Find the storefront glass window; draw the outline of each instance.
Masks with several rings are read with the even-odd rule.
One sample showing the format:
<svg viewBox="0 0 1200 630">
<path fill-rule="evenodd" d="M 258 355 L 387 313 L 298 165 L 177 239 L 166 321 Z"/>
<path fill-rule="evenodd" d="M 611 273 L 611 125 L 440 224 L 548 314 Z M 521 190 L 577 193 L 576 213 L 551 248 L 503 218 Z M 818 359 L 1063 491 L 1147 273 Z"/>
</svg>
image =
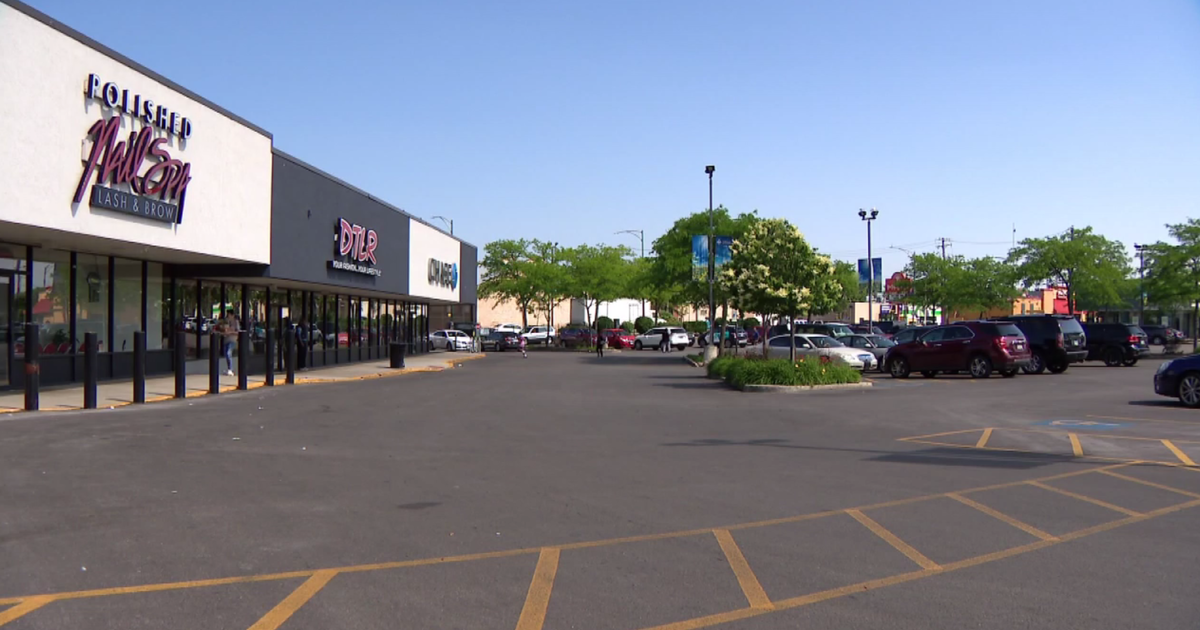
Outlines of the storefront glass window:
<svg viewBox="0 0 1200 630">
<path fill-rule="evenodd" d="M 34 263 L 32 271 L 34 292 L 32 313 L 29 320 L 39 325 L 40 340 L 26 341 L 40 344 L 44 355 L 70 352 L 70 252 L 56 250 L 34 249 Z"/>
<path fill-rule="evenodd" d="M 249 289 L 248 302 L 248 321 L 243 323 L 243 327 L 249 331 L 253 355 L 262 355 L 265 351 L 265 345 L 267 314 L 266 308 L 267 290 L 261 288 L 253 287 Z"/>
<path fill-rule="evenodd" d="M 75 275 L 76 307 L 75 311 L 76 317 L 74 348 L 81 351 L 85 333 L 97 333 L 100 352 L 106 352 L 112 350 L 107 347 L 109 285 L 109 257 L 86 254 L 77 254 Z"/>
<path fill-rule="evenodd" d="M 146 299 L 147 319 L 146 326 L 147 338 L 146 345 L 148 350 L 158 350 L 170 347 L 171 325 L 171 295 L 170 278 L 164 277 L 162 263 L 147 263 L 147 292 Z"/>
<path fill-rule="evenodd" d="M 208 350 L 213 340 L 212 335 L 213 329 L 223 307 L 222 302 L 221 283 L 208 281 L 203 281 L 201 285 L 197 316 L 199 335 L 197 342 L 200 349 L 200 358 L 208 357 Z"/>
<path fill-rule="evenodd" d="M 141 330 L 142 288 L 142 261 L 117 258 L 114 261 L 113 352 L 133 352 L 133 332 Z"/>
<path fill-rule="evenodd" d="M 23 356 L 24 349 L 22 324 L 25 320 L 26 270 L 26 247 L 0 243 L 0 387 L 8 385 L 10 380 L 9 369 L 10 361 L 17 355 Z"/>
<path fill-rule="evenodd" d="M 198 315 L 198 283 L 192 279 L 179 279 L 176 284 L 177 310 L 176 314 L 177 320 L 174 326 L 176 330 L 181 330 L 188 334 L 184 336 L 187 352 L 187 356 L 194 359 L 199 356 L 196 344 L 199 326 Z"/>
</svg>

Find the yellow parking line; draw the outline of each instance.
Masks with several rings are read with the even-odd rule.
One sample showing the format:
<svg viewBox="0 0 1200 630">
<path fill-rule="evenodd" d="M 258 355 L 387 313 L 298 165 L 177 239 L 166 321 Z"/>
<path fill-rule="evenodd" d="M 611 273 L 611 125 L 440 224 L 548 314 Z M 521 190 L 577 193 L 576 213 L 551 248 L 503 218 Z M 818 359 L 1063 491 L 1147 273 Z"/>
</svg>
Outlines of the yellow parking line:
<svg viewBox="0 0 1200 630">
<path fill-rule="evenodd" d="M 1036 481 L 1028 481 L 1029 485 L 1057 493 L 1096 505 L 1131 516 L 1142 516 L 1141 513 L 1097 499 L 1080 494 L 1058 488 Z"/>
<path fill-rule="evenodd" d="M 992 428 L 986 428 L 976 444 L 976 448 L 985 448 L 992 434 L 993 430 Z"/>
<path fill-rule="evenodd" d="M 1164 490 L 1195 498 L 1200 500 L 1200 494 L 1195 493 L 1170 486 L 1140 479 L 1130 476 L 1105 470 L 1100 472 L 1109 476 L 1129 481 Z"/>
<path fill-rule="evenodd" d="M 949 493 L 947 496 L 952 499 L 977 510 L 1043 540 L 1057 540 L 1056 537 L 1041 530 L 1031 525 L 1025 523 L 1000 512 L 990 507 L 955 493 Z"/>
<path fill-rule="evenodd" d="M 332 578 L 337 575 L 337 570 L 323 570 L 315 573 L 288 596 L 249 628 L 249 630 L 274 630 L 278 628 L 318 592 L 325 587 Z"/>
<path fill-rule="evenodd" d="M 1074 433 L 1067 433 L 1072 447 L 1074 457 L 1083 457 L 1084 454 L 1078 435 Z"/>
<path fill-rule="evenodd" d="M 1166 439 L 1162 439 L 1161 443 L 1165 446 L 1185 465 L 1194 467 L 1196 464 L 1190 457 L 1173 444 L 1171 440 Z"/>
<path fill-rule="evenodd" d="M 751 607 L 756 608 L 769 608 L 773 605 L 731 534 L 728 530 L 718 529 L 713 532 Z"/>
<path fill-rule="evenodd" d="M 924 569 L 929 570 L 939 569 L 940 566 L 900 539 L 881 525 L 858 510 L 851 508 L 847 513 L 892 546 Z"/>
<path fill-rule="evenodd" d="M 967 429 L 965 430 L 959 430 L 937 433 L 924 435 L 912 436 L 898 439 L 902 441 L 924 439 L 927 438 L 938 437 L 968 433 L 980 430 L 978 429 Z"/>
<path fill-rule="evenodd" d="M 26 599 L 19 603 L 14 607 L 4 611 L 0 612 L 0 626 L 4 625 L 44 606 L 55 600 L 53 596 L 38 596 Z"/>
<path fill-rule="evenodd" d="M 539 630 L 543 627 L 558 566 L 560 554 L 560 549 L 550 547 L 541 550 L 539 557 L 521 614 L 515 630 Z"/>
</svg>

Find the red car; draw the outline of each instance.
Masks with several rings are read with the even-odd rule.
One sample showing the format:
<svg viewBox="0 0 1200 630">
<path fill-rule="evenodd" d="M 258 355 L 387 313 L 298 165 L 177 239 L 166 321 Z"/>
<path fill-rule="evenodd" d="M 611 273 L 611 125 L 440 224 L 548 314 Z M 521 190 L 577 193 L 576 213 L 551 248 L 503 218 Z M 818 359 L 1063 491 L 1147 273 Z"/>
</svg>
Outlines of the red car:
<svg viewBox="0 0 1200 630">
<path fill-rule="evenodd" d="M 968 371 L 973 378 L 987 378 L 994 370 L 1006 378 L 1015 376 L 1018 370 L 1030 364 L 1031 354 L 1025 336 L 1014 323 L 995 321 L 974 321 L 934 327 L 913 340 L 891 347 L 884 358 L 885 369 L 895 378 L 907 378 L 911 372 L 918 372 L 929 379 L 941 372 Z"/>
<path fill-rule="evenodd" d="M 621 329 L 608 329 L 601 332 L 609 348 L 618 349 L 632 348 L 635 340 L 636 335 Z"/>
</svg>

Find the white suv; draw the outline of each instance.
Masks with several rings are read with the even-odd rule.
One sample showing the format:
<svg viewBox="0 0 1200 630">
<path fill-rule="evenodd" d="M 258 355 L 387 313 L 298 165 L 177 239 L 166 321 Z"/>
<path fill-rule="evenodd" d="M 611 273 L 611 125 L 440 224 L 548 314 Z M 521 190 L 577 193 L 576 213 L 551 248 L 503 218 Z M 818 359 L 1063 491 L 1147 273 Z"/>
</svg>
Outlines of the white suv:
<svg viewBox="0 0 1200 630">
<path fill-rule="evenodd" d="M 549 345 L 554 343 L 556 334 L 554 328 L 547 326 L 529 326 L 522 334 L 529 344 L 545 344 Z"/>
<path fill-rule="evenodd" d="M 470 350 L 472 346 L 471 337 L 462 332 L 457 330 L 440 330 L 431 334 L 431 342 L 433 349 L 445 349 L 450 351 L 463 350 Z"/>
<path fill-rule="evenodd" d="M 684 350 L 690 345 L 690 339 L 687 333 L 683 328 L 673 327 L 657 327 L 651 329 L 635 338 L 634 345 L 634 350 L 641 350 L 645 348 L 659 349 L 665 336 L 671 348 L 678 350 Z"/>
</svg>

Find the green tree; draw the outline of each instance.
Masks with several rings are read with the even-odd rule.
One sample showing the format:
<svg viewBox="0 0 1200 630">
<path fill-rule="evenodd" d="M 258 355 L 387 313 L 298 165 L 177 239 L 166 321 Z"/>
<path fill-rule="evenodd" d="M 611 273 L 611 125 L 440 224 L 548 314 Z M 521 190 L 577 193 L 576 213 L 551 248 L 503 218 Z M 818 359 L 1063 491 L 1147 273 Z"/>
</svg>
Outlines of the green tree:
<svg viewBox="0 0 1200 630">
<path fill-rule="evenodd" d="M 706 271 L 698 277 L 693 271 L 692 240 L 694 235 L 709 235 L 709 214 L 707 209 L 677 220 L 667 232 L 652 243 L 653 258 L 649 278 L 656 294 L 655 299 L 657 303 L 668 305 L 689 305 L 695 307 L 706 306 L 708 302 L 708 287 Z M 733 215 L 721 205 L 713 210 L 713 221 L 716 235 L 732 237 L 736 241 L 759 219 L 755 213 Z M 719 281 L 714 290 L 717 304 L 725 303 L 730 295 Z"/>
<path fill-rule="evenodd" d="M 564 299 L 569 299 L 570 275 L 562 248 L 556 243 L 533 240 L 528 247 L 528 264 L 526 272 L 534 296 L 532 302 L 540 311 L 545 313 L 547 317 L 546 321 L 548 325 L 554 326 L 553 316 L 554 310 Z"/>
<path fill-rule="evenodd" d="M 1148 247 L 1145 291 L 1147 301 L 1161 309 L 1193 308 L 1193 322 L 1197 321 L 1200 305 L 1200 220 L 1190 218 L 1184 223 L 1167 225 L 1168 232 L 1177 243 L 1173 244 L 1159 242 Z M 1193 333 L 1193 347 L 1195 350 L 1197 335 Z"/>
<path fill-rule="evenodd" d="M 971 309 L 978 311 L 980 318 L 989 310 L 1007 308 L 1011 308 L 1013 301 L 1020 295 L 1020 291 L 1016 285 L 1017 273 L 1014 267 L 1005 261 L 990 256 L 965 260 L 963 265 L 960 285 L 955 287 L 957 295 L 954 299 L 954 306 L 961 310 Z"/>
<path fill-rule="evenodd" d="M 733 302 L 739 310 L 767 315 L 786 315 L 793 321 L 799 313 L 811 308 L 818 309 L 839 299 L 844 290 L 837 279 L 836 267 L 829 258 L 818 254 L 807 242 L 796 227 L 785 219 L 763 219 L 754 222 L 742 237 L 733 241 L 731 261 L 722 269 L 723 283 L 728 289 Z M 793 335 L 790 357 L 795 360 L 795 341 Z"/>
<path fill-rule="evenodd" d="M 610 301 L 623 297 L 627 287 L 627 275 L 631 264 L 626 257 L 632 254 L 628 247 L 601 245 L 596 246 L 582 245 L 565 251 L 564 256 L 568 268 L 567 294 L 583 302 L 585 310 L 585 319 L 594 323 L 596 319 L 592 312 L 593 306 L 597 315 L 599 303 Z"/>
<path fill-rule="evenodd" d="M 1123 244 L 1106 238 L 1094 232 L 1090 226 L 1057 235 L 1023 240 L 1008 254 L 1008 262 L 1016 266 L 1016 276 L 1027 289 L 1044 285 L 1063 286 L 1067 289 L 1068 311 L 1073 314 L 1077 308 L 1084 310 L 1097 310 L 1122 304 L 1122 287 L 1131 274 L 1131 267 Z"/>
<path fill-rule="evenodd" d="M 934 253 L 912 254 L 904 270 L 907 279 L 897 286 L 898 290 L 906 295 L 905 302 L 910 305 L 922 308 L 942 308 L 944 313 L 957 301 L 957 294 L 963 284 L 963 265 L 959 257 L 944 258 Z"/>
<path fill-rule="evenodd" d="M 538 290 L 531 275 L 533 265 L 530 259 L 531 242 L 522 239 L 504 239 L 485 244 L 483 259 L 479 262 L 482 272 L 478 292 L 481 297 L 498 299 L 501 303 L 514 302 L 522 311 L 522 327 L 528 326 L 528 312 L 538 298 Z"/>
</svg>

